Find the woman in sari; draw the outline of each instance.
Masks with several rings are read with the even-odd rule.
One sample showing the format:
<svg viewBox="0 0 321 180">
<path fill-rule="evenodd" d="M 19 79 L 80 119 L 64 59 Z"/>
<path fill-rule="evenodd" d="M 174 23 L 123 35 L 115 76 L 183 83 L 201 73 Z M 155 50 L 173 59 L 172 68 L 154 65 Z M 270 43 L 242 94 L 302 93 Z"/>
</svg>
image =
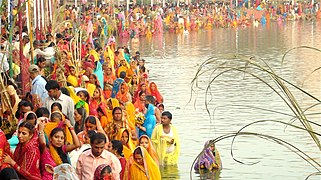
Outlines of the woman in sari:
<svg viewBox="0 0 321 180">
<path fill-rule="evenodd" d="M 206 141 L 204 147 L 204 149 L 201 156 L 199 157 L 197 161 L 194 165 L 194 169 L 197 170 L 205 169 L 209 170 L 213 170 L 217 169 L 221 170 L 222 168 L 222 164 L 219 153 L 215 146 L 215 144 L 210 142 L 211 141 Z"/>
<path fill-rule="evenodd" d="M 126 116 L 127 124 L 130 130 L 131 130 L 132 136 L 132 140 L 136 141 L 138 137 L 137 136 L 136 128 L 135 124 L 136 110 L 134 105 L 130 102 L 128 103 L 126 103 L 125 106 Z"/>
<path fill-rule="evenodd" d="M 133 103 L 135 103 L 135 101 L 139 98 L 139 94 L 140 92 L 144 92 L 146 96 L 147 95 L 149 94 L 147 90 L 147 87 L 145 83 L 140 83 L 137 89 L 134 94 L 133 98 L 132 99 Z"/>
<path fill-rule="evenodd" d="M 37 133 L 34 128 L 34 125 L 33 125 L 27 121 L 23 121 L 19 126 L 18 129 L 18 133 L 19 143 L 16 148 L 12 159 L 9 155 L 5 154 L 3 157 L 3 163 L 7 163 L 11 165 L 19 175 L 20 179 L 24 179 L 41 180 L 40 168 L 39 167 L 40 156 L 40 152 L 38 147 L 39 145 Z"/>
<path fill-rule="evenodd" d="M 93 84 L 97 87 L 98 85 L 98 87 L 102 87 L 104 86 L 100 86 L 100 83 L 96 75 L 97 74 L 90 74 L 89 77 L 89 83 Z"/>
<path fill-rule="evenodd" d="M 132 102 L 132 98 L 129 92 L 129 88 L 127 83 L 125 82 L 124 81 L 121 85 L 120 90 L 117 94 L 116 97 L 120 103 L 125 104 L 128 102 Z"/>
<path fill-rule="evenodd" d="M 138 146 L 144 147 L 156 163 L 158 165 L 159 165 L 157 153 L 156 152 L 149 137 L 146 135 L 142 135 L 139 139 Z"/>
<path fill-rule="evenodd" d="M 65 130 L 66 136 L 65 135 L 66 139 L 67 143 L 68 143 L 72 144 L 73 142 L 72 135 L 69 129 L 65 124 L 65 119 L 64 115 L 61 112 L 55 111 L 51 113 L 50 120 L 46 125 L 44 129 L 44 132 L 47 137 L 49 137 L 52 130 L 57 127 L 63 128 Z"/>
<path fill-rule="evenodd" d="M 111 84 L 113 84 L 116 79 L 116 77 L 114 73 L 113 74 L 113 70 L 112 66 L 105 63 L 103 66 L 104 74 L 104 83 Z"/>
<path fill-rule="evenodd" d="M 123 146 L 123 150 L 124 158 L 125 156 L 126 160 L 129 160 L 130 156 L 131 156 L 133 151 L 135 148 L 135 146 L 133 142 L 132 143 L 131 135 L 130 131 L 129 131 L 125 128 L 123 128 L 119 130 L 115 138 L 115 140 L 118 140 L 122 142 Z"/>
<path fill-rule="evenodd" d="M 81 144 L 84 144 L 85 142 L 85 138 L 89 130 L 94 130 L 98 132 L 100 132 L 104 134 L 105 134 L 105 135 L 107 139 L 107 143 L 105 144 L 108 144 L 108 139 L 104 131 L 101 126 L 100 122 L 99 121 L 96 117 L 92 116 L 88 116 L 85 121 L 85 123 L 84 130 L 77 134 L 79 140 Z"/>
<path fill-rule="evenodd" d="M 74 88 L 69 86 L 65 88 L 67 89 L 69 93 L 71 98 L 72 98 L 75 105 L 75 107 L 76 109 L 81 108 L 85 108 L 87 114 L 89 114 L 89 103 L 88 105 L 89 99 L 89 93 L 86 91 L 84 90 L 78 91 L 76 94 Z"/>
<path fill-rule="evenodd" d="M 120 59 L 120 65 L 116 71 L 117 78 L 118 77 L 120 77 L 120 73 L 123 72 L 125 72 L 126 73 L 129 68 L 129 66 L 125 59 Z"/>
<path fill-rule="evenodd" d="M 96 169 L 94 173 L 94 180 L 114 180 L 113 176 L 112 175 L 112 168 L 107 164 L 103 164 L 99 165 Z M 121 180 L 123 180 L 122 177 Z"/>
<path fill-rule="evenodd" d="M 129 91 L 132 96 L 134 96 L 134 94 L 137 89 L 138 85 L 138 79 L 136 74 L 133 74 L 131 78 L 130 83 L 129 82 L 130 86 Z"/>
<path fill-rule="evenodd" d="M 28 111 L 30 112 L 26 112 L 24 115 L 23 121 L 27 121 L 34 125 L 34 127 L 37 123 L 37 118 L 36 114 L 32 111 Z"/>
<path fill-rule="evenodd" d="M 180 142 L 177 130 L 176 129 L 171 123 L 172 118 L 172 114 L 168 111 L 164 111 L 161 118 L 162 124 L 156 126 L 152 134 L 151 140 L 156 151 L 158 156 L 160 166 L 169 165 L 176 165 L 177 163 L 180 152 Z"/>
<path fill-rule="evenodd" d="M 107 105 L 103 103 L 101 103 L 97 109 L 98 118 L 100 121 L 101 125 L 103 129 L 110 123 L 112 122 L 112 119 L 108 119 L 107 116 L 108 112 L 107 114 Z"/>
<path fill-rule="evenodd" d="M 2 159 L 4 154 L 9 154 L 7 155 L 12 156 L 12 154 L 10 150 L 10 146 L 6 138 L 6 136 L 4 132 L 0 129 L 0 171 L 1 171 L 5 168 L 10 167 L 10 165 L 8 164 L 3 163 Z M 2 125 L 2 120 L 0 116 L 0 128 Z"/>
<path fill-rule="evenodd" d="M 156 101 L 155 102 L 156 104 L 163 103 L 163 98 L 159 91 L 158 92 L 157 84 L 156 86 L 155 82 L 151 82 L 149 85 L 149 89 L 148 87 L 150 95 L 154 96 Z"/>
<path fill-rule="evenodd" d="M 89 93 L 90 97 L 92 97 L 95 89 L 96 89 L 96 85 L 89 82 L 89 80 L 88 76 L 84 75 L 83 74 L 82 79 L 83 84 L 82 86 L 86 88 L 88 93 Z"/>
<path fill-rule="evenodd" d="M 107 108 L 108 106 L 107 113 L 107 118 L 111 120 L 113 119 L 113 117 L 112 112 L 115 107 L 120 107 L 119 101 L 115 98 L 111 98 L 107 100 Z"/>
<path fill-rule="evenodd" d="M 104 98 L 102 89 L 98 87 L 97 86 L 92 97 L 89 103 L 89 115 L 94 115 L 92 116 L 98 117 L 97 109 L 101 103 L 105 103 L 105 99 Z"/>
<path fill-rule="evenodd" d="M 132 78 L 133 75 L 137 75 L 138 71 L 137 65 L 137 61 L 133 60 L 130 62 L 130 68 L 128 68 L 126 72 L 126 76 Z"/>
<path fill-rule="evenodd" d="M 71 65 L 73 66 L 69 66 L 69 74 L 67 78 L 67 84 L 68 82 L 71 86 L 75 87 L 78 87 L 79 86 L 78 83 L 78 79 L 76 74 L 76 70 L 75 66 Z"/>
<path fill-rule="evenodd" d="M 112 84 L 105 83 L 104 85 L 103 94 L 104 92 L 104 97 L 105 99 L 109 99 L 111 97 L 112 89 L 113 88 Z"/>
<path fill-rule="evenodd" d="M 134 106 L 137 112 L 142 112 L 143 114 L 146 108 L 145 106 L 146 94 L 144 91 L 140 91 L 138 95 L 139 95 L 137 99 L 134 104 Z"/>
<path fill-rule="evenodd" d="M 138 124 L 137 126 L 139 130 L 139 137 L 143 135 L 148 135 L 146 136 L 151 137 L 154 129 L 156 125 L 155 108 L 152 104 L 147 104 L 147 110 L 145 116 L 145 120 L 143 124 L 141 125 Z"/>
<path fill-rule="evenodd" d="M 70 164 L 70 161 L 68 156 L 68 152 L 70 152 L 79 147 L 80 147 L 80 143 L 74 130 L 69 120 L 65 120 L 64 123 L 70 131 L 72 135 L 73 143 L 74 144 L 66 144 L 66 135 L 63 129 L 58 127 L 53 129 L 50 134 L 48 148 L 47 145 L 46 140 L 44 134 L 44 124 L 40 124 L 39 127 L 39 137 L 41 156 L 40 167 L 41 165 L 42 179 L 45 180 L 51 180 L 53 177 L 52 173 L 53 175 L 52 169 L 55 167 L 64 163 L 66 163 Z"/>
<path fill-rule="evenodd" d="M 100 87 L 103 88 L 104 82 L 104 77 L 103 73 L 102 64 L 98 61 L 96 61 L 94 62 L 95 68 L 93 72 L 96 76 Z"/>
<path fill-rule="evenodd" d="M 145 148 L 138 146 L 134 151 L 133 156 L 134 160 L 133 163 L 130 168 L 130 179 L 133 180 L 160 180 L 161 178 L 161 176 L 160 171 L 158 166 L 149 154 Z"/>
<path fill-rule="evenodd" d="M 85 118 L 86 120 L 87 114 L 85 108 L 81 107 L 80 108 L 76 108 L 74 112 L 75 126 L 75 130 L 76 134 L 77 134 L 82 131 L 84 130 Z"/>
</svg>

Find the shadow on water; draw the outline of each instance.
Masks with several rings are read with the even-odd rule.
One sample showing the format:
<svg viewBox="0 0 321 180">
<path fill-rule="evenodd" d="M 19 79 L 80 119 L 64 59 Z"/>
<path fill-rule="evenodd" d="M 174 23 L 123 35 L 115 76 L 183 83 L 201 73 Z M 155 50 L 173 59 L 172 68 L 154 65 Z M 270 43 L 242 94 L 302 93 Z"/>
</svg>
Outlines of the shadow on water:
<svg viewBox="0 0 321 180">
<path fill-rule="evenodd" d="M 210 171 L 208 170 L 201 170 L 199 171 L 195 171 L 196 176 L 199 177 L 200 180 L 219 180 L 220 178 L 221 171 L 219 170 Z"/>
</svg>

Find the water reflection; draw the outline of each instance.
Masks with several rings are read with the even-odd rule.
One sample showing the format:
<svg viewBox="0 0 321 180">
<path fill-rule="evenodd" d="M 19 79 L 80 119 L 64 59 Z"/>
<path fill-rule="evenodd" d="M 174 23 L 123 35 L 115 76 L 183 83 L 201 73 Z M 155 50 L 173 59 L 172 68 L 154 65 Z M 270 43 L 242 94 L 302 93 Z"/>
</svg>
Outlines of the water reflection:
<svg viewBox="0 0 321 180">
<path fill-rule="evenodd" d="M 240 29 L 215 29 L 211 31 L 203 31 L 193 32 L 187 35 L 166 34 L 162 36 L 149 39 L 145 38 L 140 39 L 139 51 L 147 63 L 147 67 L 150 71 L 150 80 L 156 82 L 165 99 L 165 109 L 171 111 L 173 115 L 172 124 L 177 125 L 182 145 L 178 167 L 162 169 L 163 179 L 181 179 L 185 180 L 190 178 L 189 174 L 192 163 L 203 147 L 204 142 L 224 134 L 237 131 L 248 123 L 259 120 L 277 120 L 289 122 L 291 117 L 258 109 L 246 108 L 240 105 L 245 105 L 282 112 L 288 114 L 293 114 L 281 99 L 263 84 L 252 78 L 238 74 L 230 74 L 219 79 L 212 87 L 212 100 L 209 107 L 212 115 L 215 109 L 214 119 L 210 119 L 205 109 L 205 93 L 201 89 L 193 94 L 192 101 L 188 104 L 191 93 L 190 84 L 200 64 L 209 57 L 220 57 L 237 52 L 244 55 L 253 55 L 264 60 L 280 75 L 291 82 L 298 85 L 321 100 L 321 74 L 319 70 L 310 75 L 317 67 L 321 67 L 320 54 L 309 50 L 295 50 L 287 55 L 282 65 L 281 59 L 286 50 L 296 46 L 304 45 L 311 46 L 321 49 L 321 22 L 287 22 L 283 24 L 274 24 L 264 27 Z M 292 152 L 280 145 L 253 137 L 238 137 L 233 149 L 236 157 L 247 162 L 260 161 L 260 163 L 250 166 L 237 163 L 230 156 L 230 140 L 223 140 L 216 144 L 219 149 L 224 167 L 219 176 L 223 179 L 303 179 L 309 174 L 316 171 L 309 164 Z M 309 135 L 296 129 L 273 123 L 265 123 L 246 128 L 247 131 L 271 135 L 281 138 L 297 146 L 319 162 L 321 162 L 320 152 L 315 146 Z M 290 87 L 301 106 L 303 110 L 317 102 Z M 321 119 L 320 113 L 321 109 L 320 105 L 306 111 L 307 114 L 315 114 L 307 117 L 312 120 Z M 206 173 L 197 174 L 193 173 L 193 179 L 216 177 Z M 203 87 L 209 82 L 209 76 L 204 76 L 198 83 Z M 302 126 L 299 122 L 295 120 L 294 125 Z M 321 127 L 314 127 L 317 132 L 321 131 Z"/>
<path fill-rule="evenodd" d="M 180 176 L 179 170 L 177 165 L 174 165 L 170 166 L 160 167 L 161 175 L 162 175 L 162 179 L 175 180 L 177 180 L 181 179 Z"/>
<path fill-rule="evenodd" d="M 201 171 L 196 171 L 195 174 L 200 178 L 198 179 L 205 180 L 216 180 L 220 179 L 220 174 L 221 174 L 220 170 L 208 171 L 210 170 L 199 170 Z"/>
</svg>

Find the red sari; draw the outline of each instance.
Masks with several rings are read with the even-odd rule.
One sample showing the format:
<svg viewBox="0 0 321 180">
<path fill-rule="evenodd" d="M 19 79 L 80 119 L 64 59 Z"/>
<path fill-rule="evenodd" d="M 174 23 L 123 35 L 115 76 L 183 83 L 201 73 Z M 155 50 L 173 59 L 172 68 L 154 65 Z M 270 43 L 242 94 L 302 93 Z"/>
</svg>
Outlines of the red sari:
<svg viewBox="0 0 321 180">
<path fill-rule="evenodd" d="M 8 164 L 2 164 L 3 156 L 5 153 L 11 156 L 12 156 L 11 152 L 10 151 L 10 146 L 7 140 L 4 132 L 0 129 L 0 171 L 5 168 L 11 166 Z"/>
<path fill-rule="evenodd" d="M 157 85 L 153 82 L 151 82 L 149 86 L 149 91 L 150 95 L 154 96 L 156 101 L 156 103 L 163 103 L 163 98 L 162 96 L 158 90 Z M 152 85 L 156 86 L 155 87 L 155 88 L 153 91 L 151 88 Z"/>
<path fill-rule="evenodd" d="M 40 167 L 39 168 L 40 154 L 39 145 L 37 133 L 35 132 L 33 136 L 24 146 L 20 143 L 17 146 L 14 153 L 14 157 L 13 158 L 16 163 L 13 167 L 19 175 L 20 179 L 24 179 L 41 180 Z"/>
</svg>

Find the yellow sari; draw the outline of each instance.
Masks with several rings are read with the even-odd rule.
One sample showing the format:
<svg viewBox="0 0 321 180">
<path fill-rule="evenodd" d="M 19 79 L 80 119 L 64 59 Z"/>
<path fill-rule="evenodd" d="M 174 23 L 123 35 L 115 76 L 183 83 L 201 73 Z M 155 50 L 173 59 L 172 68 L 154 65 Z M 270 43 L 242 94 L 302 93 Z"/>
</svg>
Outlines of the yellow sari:
<svg viewBox="0 0 321 180">
<path fill-rule="evenodd" d="M 70 94 L 70 96 L 73 100 L 75 105 L 80 101 L 82 100 L 79 96 L 78 97 L 74 91 L 74 88 L 69 86 L 67 87 L 66 88 Z M 85 102 L 84 107 L 86 111 L 87 114 L 89 114 L 89 106 L 87 102 Z"/>
<path fill-rule="evenodd" d="M 135 144 L 132 141 L 131 135 L 130 131 L 125 128 L 123 128 L 119 130 L 115 138 L 115 140 L 119 140 L 120 141 L 124 131 L 126 130 L 128 133 L 128 141 L 126 145 L 123 145 L 123 150 L 124 158 L 125 156 L 126 160 L 129 160 L 135 148 Z"/>
<path fill-rule="evenodd" d="M 159 165 L 158 156 L 149 137 L 146 135 L 142 135 L 141 137 L 140 135 L 139 142 L 140 143 L 140 142 L 142 138 L 146 138 L 148 141 L 149 147 L 148 145 L 147 151 L 149 154 L 153 159 L 156 163 L 158 165 Z M 139 147 L 140 144 L 139 144 L 138 144 Z"/>
<path fill-rule="evenodd" d="M 163 125 L 159 124 L 161 125 L 157 125 L 154 129 L 151 138 L 151 140 L 156 151 L 158 156 L 159 161 L 159 165 L 176 165 L 177 163 L 180 152 L 180 143 L 177 130 L 176 129 L 173 125 L 170 125 L 171 130 L 173 133 L 174 143 L 173 143 L 175 147 L 174 151 L 170 153 L 167 153 L 166 151 L 168 147 L 168 140 L 164 135 L 163 129 Z"/>
<path fill-rule="evenodd" d="M 127 123 L 130 129 L 132 130 L 136 130 L 135 121 L 135 116 L 136 110 L 134 105 L 132 104 L 134 103 L 129 102 L 127 103 L 126 103 L 125 107 L 127 114 Z"/>
<path fill-rule="evenodd" d="M 95 62 L 99 60 L 99 54 L 95 51 L 97 50 L 91 49 L 89 52 L 89 57 L 91 54 L 94 58 L 94 60 Z"/>
<path fill-rule="evenodd" d="M 92 97 L 96 88 L 96 85 L 95 85 L 91 83 L 86 83 L 86 88 L 90 96 L 91 97 Z"/>
<path fill-rule="evenodd" d="M 140 148 L 142 152 L 143 162 L 144 160 L 144 166 L 143 166 L 139 164 L 134 160 L 133 163 L 130 168 L 130 179 L 133 180 L 161 180 L 161 176 L 160 171 L 158 166 L 155 162 L 151 157 L 145 148 L 139 146 L 135 149 Z M 134 154 L 131 155 L 134 157 Z"/>
<path fill-rule="evenodd" d="M 116 107 L 120 107 L 119 102 L 116 98 L 109 98 L 107 101 L 107 105 L 110 101 L 112 105 L 112 109 L 110 110 L 109 108 L 107 111 L 107 116 L 108 120 L 112 120 L 113 119 L 112 110 Z"/>
<path fill-rule="evenodd" d="M 74 87 L 78 87 L 78 80 L 76 76 L 70 75 L 67 77 L 67 82 L 69 83 Z"/>
<path fill-rule="evenodd" d="M 50 122 L 46 123 L 46 125 L 44 131 L 44 132 L 49 139 L 50 135 L 50 134 L 52 130 L 62 124 L 63 124 L 64 119 L 64 117 L 63 120 L 60 122 Z M 66 136 L 66 144 L 73 144 L 73 139 L 71 133 L 69 129 L 66 125 L 63 125 L 62 128 L 63 129 L 64 129 Z M 62 116 L 63 118 L 63 116 L 62 113 L 60 113 Z"/>
</svg>

